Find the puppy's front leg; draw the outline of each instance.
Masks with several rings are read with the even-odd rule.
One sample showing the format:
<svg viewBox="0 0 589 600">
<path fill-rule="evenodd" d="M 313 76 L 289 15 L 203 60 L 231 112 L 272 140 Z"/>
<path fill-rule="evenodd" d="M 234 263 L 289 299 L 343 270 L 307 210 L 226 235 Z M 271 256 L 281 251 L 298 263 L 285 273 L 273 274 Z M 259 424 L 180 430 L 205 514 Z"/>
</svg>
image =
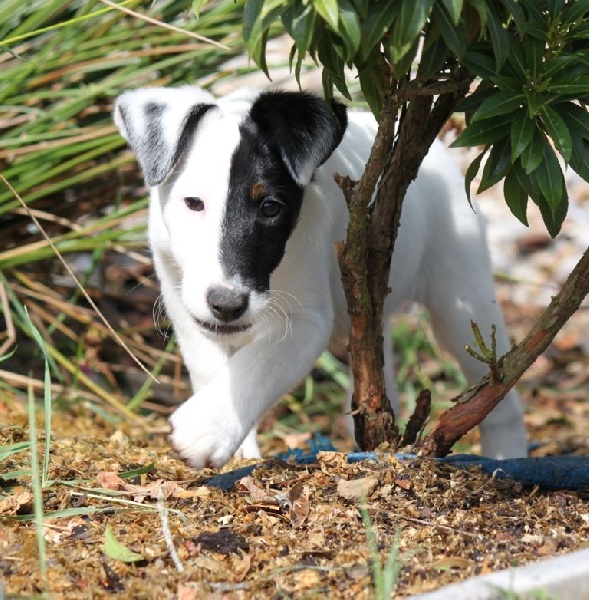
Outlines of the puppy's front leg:
<svg viewBox="0 0 589 600">
<path fill-rule="evenodd" d="M 307 375 L 316 359 L 327 344 L 331 328 L 331 320 L 322 315 L 293 316 L 292 334 L 277 342 L 266 336 L 239 349 L 207 384 L 184 403 L 171 417 L 172 428 L 171 443 L 178 453 L 195 469 L 207 466 L 219 467 L 229 460 L 264 413 L 277 399 L 290 390 Z"/>
</svg>

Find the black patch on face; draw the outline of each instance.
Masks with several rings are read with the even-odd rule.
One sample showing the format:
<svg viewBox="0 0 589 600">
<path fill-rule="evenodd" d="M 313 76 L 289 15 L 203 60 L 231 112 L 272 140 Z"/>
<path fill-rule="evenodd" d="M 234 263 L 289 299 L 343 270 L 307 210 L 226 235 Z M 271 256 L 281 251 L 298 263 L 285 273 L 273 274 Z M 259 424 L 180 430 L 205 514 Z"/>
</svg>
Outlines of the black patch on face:
<svg viewBox="0 0 589 600">
<path fill-rule="evenodd" d="M 240 127 L 241 141 L 232 158 L 229 177 L 229 186 L 226 210 L 222 226 L 221 261 L 227 278 L 238 276 L 246 286 L 262 291 L 268 290 L 270 276 L 282 259 L 287 241 L 298 219 L 305 186 L 316 168 L 324 163 L 341 141 L 347 126 L 346 108 L 335 101 L 329 105 L 322 99 L 309 93 L 272 91 L 260 94 L 254 102 L 244 122 Z M 281 210 L 276 212 L 277 203 Z"/>
<path fill-rule="evenodd" d="M 249 118 L 240 126 L 241 140 L 232 157 L 227 202 L 221 232 L 221 261 L 227 278 L 238 277 L 244 285 L 260 291 L 266 291 L 269 287 L 270 275 L 278 266 L 284 254 L 286 244 L 299 216 L 304 190 L 296 184 L 276 150 L 265 136 L 261 134 L 256 123 Z M 280 202 L 282 207 L 277 216 L 265 217 L 262 205 L 267 200 Z M 263 196 L 251 192 L 261 188 L 265 190 Z"/>
</svg>

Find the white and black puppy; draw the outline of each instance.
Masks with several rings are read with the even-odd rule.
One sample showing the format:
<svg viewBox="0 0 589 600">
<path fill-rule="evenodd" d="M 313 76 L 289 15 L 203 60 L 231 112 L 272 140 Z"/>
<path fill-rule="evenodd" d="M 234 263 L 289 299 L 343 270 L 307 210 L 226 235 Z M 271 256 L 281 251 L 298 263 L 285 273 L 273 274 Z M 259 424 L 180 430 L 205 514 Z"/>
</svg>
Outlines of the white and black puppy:
<svg viewBox="0 0 589 600">
<path fill-rule="evenodd" d="M 196 87 L 142 89 L 121 94 L 115 105 L 115 122 L 137 156 L 150 190 L 149 238 L 165 304 L 191 377 L 194 394 L 171 417 L 173 446 L 193 467 L 222 466 L 237 450 L 245 457 L 260 456 L 254 433 L 258 420 L 277 399 L 302 380 L 331 339 L 347 335 L 349 321 L 333 243 L 345 237 L 348 216 L 344 198 L 333 177 L 335 173 L 360 178 L 373 141 L 377 125 L 370 114 L 346 111 L 344 107 L 301 92 L 239 92 L 219 99 Z M 408 191 L 392 266 L 386 310 L 388 316 L 406 301 L 419 301 L 430 311 L 436 337 L 456 358 L 470 383 L 480 379 L 488 369 L 468 355 L 463 347 L 472 341 L 471 320 L 488 336 L 496 324 L 498 352 L 508 351 L 508 337 L 495 297 L 483 223 L 466 201 L 462 178 L 443 146 L 436 142 Z M 527 453 L 521 405 L 513 390 L 481 425 L 483 454 L 495 457 L 520 457 Z M 387 388 L 390 398 L 396 398 L 389 347 L 386 343 Z"/>
</svg>

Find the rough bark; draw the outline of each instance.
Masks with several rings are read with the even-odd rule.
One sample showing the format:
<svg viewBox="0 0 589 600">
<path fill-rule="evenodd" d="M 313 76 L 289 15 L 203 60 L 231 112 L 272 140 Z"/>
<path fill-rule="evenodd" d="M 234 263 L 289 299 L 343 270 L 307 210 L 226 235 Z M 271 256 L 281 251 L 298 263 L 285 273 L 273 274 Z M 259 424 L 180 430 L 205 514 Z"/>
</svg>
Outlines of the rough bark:
<svg viewBox="0 0 589 600">
<path fill-rule="evenodd" d="M 455 80 L 426 85 L 414 80 L 394 91 L 385 100 L 374 145 L 363 176 L 357 183 L 346 177 L 336 177 L 348 204 L 350 216 L 346 242 L 336 246 L 351 322 L 349 347 L 354 385 L 352 408 L 358 445 L 364 450 L 372 450 L 386 442 L 396 447 L 399 442 L 399 434 L 385 389 L 383 371 L 383 308 L 388 289 L 388 281 L 392 254 L 400 220 L 402 205 L 406 190 L 416 176 L 422 161 L 438 133 L 460 99 L 466 95 L 471 79 L 464 75 Z M 397 117 L 400 107 L 404 107 L 399 123 L 397 141 L 394 140 Z M 433 97 L 439 93 L 439 97 L 434 104 Z M 375 188 L 375 202 L 371 203 Z"/>
<path fill-rule="evenodd" d="M 420 455 L 429 455 L 439 457 L 447 455 L 453 445 L 457 441 L 467 432 L 481 422 L 504 397 L 525 372 L 546 349 L 569 318 L 579 307 L 589 291 L 589 249 L 587 249 L 560 290 L 539 318 L 523 341 L 513 347 L 510 351 L 497 361 L 494 377 L 490 374 L 456 398 L 456 404 L 442 414 L 436 427 L 425 439 L 420 449 Z"/>
</svg>

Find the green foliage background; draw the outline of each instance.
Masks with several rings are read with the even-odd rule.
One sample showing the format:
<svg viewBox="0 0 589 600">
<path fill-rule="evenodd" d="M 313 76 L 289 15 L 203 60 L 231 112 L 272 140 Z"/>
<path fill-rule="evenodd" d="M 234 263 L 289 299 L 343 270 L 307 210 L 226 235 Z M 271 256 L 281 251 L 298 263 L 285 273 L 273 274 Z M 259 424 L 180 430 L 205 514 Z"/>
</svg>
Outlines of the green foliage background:
<svg viewBox="0 0 589 600">
<path fill-rule="evenodd" d="M 505 197 L 513 214 L 525 224 L 528 199 L 539 205 L 547 230 L 554 237 L 560 229 L 568 208 L 568 199 L 559 157 L 585 179 L 589 181 L 589 117 L 586 107 L 589 94 L 589 2 L 585 0 L 390 0 L 247 0 L 244 15 L 244 34 L 251 56 L 265 70 L 265 50 L 270 27 L 279 21 L 294 41 L 291 58 L 297 77 L 305 55 L 309 55 L 323 67 L 323 83 L 326 96 L 332 96 L 335 89 L 349 98 L 345 69 L 356 67 L 362 91 L 374 113 L 379 116 L 385 95 L 401 88 L 410 81 L 425 86 L 433 82 L 450 81 L 461 71 L 467 70 L 479 78 L 477 88 L 458 108 L 465 113 L 467 126 L 454 146 L 483 146 L 483 150 L 467 174 L 467 191 L 481 164 L 483 156 L 487 155 L 479 192 L 503 180 Z"/>
</svg>

